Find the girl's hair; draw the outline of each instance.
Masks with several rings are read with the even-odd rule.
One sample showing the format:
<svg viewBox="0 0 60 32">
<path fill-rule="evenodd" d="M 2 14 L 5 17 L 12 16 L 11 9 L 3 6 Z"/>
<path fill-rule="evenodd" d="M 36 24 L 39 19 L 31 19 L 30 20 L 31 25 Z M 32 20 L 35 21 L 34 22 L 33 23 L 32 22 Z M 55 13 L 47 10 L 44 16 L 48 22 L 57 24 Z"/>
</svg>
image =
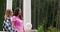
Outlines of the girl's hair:
<svg viewBox="0 0 60 32">
<path fill-rule="evenodd" d="M 19 15 L 19 11 L 21 11 L 21 9 L 20 8 L 16 8 L 14 11 L 13 16 L 18 16 Z M 22 12 L 20 16 L 19 16 L 22 21 Z"/>
<path fill-rule="evenodd" d="M 9 9 L 5 11 L 5 15 L 4 18 L 11 17 L 11 12 L 13 11 Z"/>
</svg>

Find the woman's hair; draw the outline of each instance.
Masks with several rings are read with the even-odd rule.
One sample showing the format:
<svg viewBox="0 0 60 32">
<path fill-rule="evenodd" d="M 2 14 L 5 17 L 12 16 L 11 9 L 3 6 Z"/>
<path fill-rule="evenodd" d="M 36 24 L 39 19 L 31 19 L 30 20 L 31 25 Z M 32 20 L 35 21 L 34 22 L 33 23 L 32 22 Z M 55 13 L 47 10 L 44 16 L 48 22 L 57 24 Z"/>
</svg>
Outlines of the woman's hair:
<svg viewBox="0 0 60 32">
<path fill-rule="evenodd" d="M 22 21 L 22 12 L 21 15 L 19 15 L 19 11 L 21 11 L 21 9 L 20 8 L 16 8 L 14 11 L 13 16 L 18 16 L 18 14 L 20 18 Z"/>
<path fill-rule="evenodd" d="M 13 16 L 11 14 L 12 10 L 9 9 L 5 11 L 5 15 L 4 18 L 5 18 Z"/>
</svg>

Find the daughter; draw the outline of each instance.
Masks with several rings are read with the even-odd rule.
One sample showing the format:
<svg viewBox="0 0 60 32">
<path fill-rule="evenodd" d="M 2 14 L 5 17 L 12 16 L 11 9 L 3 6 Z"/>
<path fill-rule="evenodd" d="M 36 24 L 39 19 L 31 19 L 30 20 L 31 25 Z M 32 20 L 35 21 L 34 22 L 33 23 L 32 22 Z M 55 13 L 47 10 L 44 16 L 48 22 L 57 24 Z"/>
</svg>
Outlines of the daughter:
<svg viewBox="0 0 60 32">
<path fill-rule="evenodd" d="M 15 9 L 13 14 L 14 14 L 12 18 L 12 23 L 14 28 L 19 32 L 24 32 L 23 22 L 21 13 L 22 13 L 20 8 L 17 8 Z"/>
</svg>

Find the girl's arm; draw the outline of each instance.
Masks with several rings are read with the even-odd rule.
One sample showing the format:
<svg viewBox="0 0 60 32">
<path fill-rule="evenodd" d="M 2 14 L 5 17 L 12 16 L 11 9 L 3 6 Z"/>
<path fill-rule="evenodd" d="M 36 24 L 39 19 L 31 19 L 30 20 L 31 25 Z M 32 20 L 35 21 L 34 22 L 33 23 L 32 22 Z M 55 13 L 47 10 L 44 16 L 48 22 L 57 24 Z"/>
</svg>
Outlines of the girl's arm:
<svg viewBox="0 0 60 32">
<path fill-rule="evenodd" d="M 11 18 L 12 26 L 15 30 L 15 23 L 16 21 L 14 17 Z"/>
</svg>

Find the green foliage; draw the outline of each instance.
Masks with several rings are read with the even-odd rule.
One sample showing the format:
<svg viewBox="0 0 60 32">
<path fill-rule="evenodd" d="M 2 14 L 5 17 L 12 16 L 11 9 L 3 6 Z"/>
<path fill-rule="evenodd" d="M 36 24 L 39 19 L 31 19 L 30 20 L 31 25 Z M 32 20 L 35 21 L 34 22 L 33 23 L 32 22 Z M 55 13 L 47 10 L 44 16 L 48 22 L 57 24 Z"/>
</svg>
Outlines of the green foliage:
<svg viewBox="0 0 60 32">
<path fill-rule="evenodd" d="M 44 27 L 45 26 L 41 25 L 38 27 L 38 32 L 56 32 L 60 32 L 56 27 L 51 27 L 53 26 L 47 27 L 49 28 L 45 31 L 44 31 Z"/>
<path fill-rule="evenodd" d="M 2 28 L 4 18 L 4 14 L 6 2 L 5 0 L 0 0 L 0 31 L 4 30 L 2 29 L 3 27 Z"/>
<path fill-rule="evenodd" d="M 47 32 L 60 32 L 56 27 L 54 27 L 50 26 L 50 28 L 49 26 Z"/>
<path fill-rule="evenodd" d="M 12 8 L 15 9 L 17 6 L 17 0 L 13 0 Z"/>
<path fill-rule="evenodd" d="M 40 25 L 38 28 L 38 32 L 44 32 L 44 28 L 43 25 Z"/>
<path fill-rule="evenodd" d="M 33 0 L 31 1 L 32 13 L 31 11 L 32 15 L 32 20 L 33 28 L 35 28 L 41 24 L 42 22 L 43 24 L 43 20 L 45 25 L 43 26 L 47 28 L 46 29 L 50 26 L 51 26 L 51 25 L 56 27 L 56 20 L 58 7 L 59 3 L 58 5 L 58 0 Z"/>
</svg>

